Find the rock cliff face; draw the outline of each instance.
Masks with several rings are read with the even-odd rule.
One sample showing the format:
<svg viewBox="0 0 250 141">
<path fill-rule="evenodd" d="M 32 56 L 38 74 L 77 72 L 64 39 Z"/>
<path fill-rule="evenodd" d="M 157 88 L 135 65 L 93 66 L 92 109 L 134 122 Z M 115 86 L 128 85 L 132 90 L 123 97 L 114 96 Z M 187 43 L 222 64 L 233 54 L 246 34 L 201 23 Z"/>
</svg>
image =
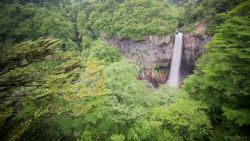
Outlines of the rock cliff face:
<svg viewBox="0 0 250 141">
<path fill-rule="evenodd" d="M 152 87 L 156 87 L 160 84 L 167 82 L 169 73 L 172 54 L 172 49 L 174 45 L 174 35 L 168 36 L 163 36 L 161 37 L 152 35 L 148 37 L 143 41 L 133 41 L 131 40 L 114 38 L 110 39 L 105 39 L 108 43 L 117 47 L 123 56 L 128 59 L 131 60 L 138 65 L 141 69 L 140 76 L 139 74 L 138 79 L 142 80 L 146 80 L 150 82 Z M 198 24 L 194 32 L 190 33 L 184 34 L 183 43 L 183 48 L 181 68 L 181 82 L 187 75 L 191 74 L 194 68 L 196 60 L 197 60 L 204 50 L 204 45 L 210 40 L 210 36 L 205 34 L 205 24 Z"/>
<path fill-rule="evenodd" d="M 124 57 L 128 59 L 133 61 L 135 63 L 140 67 L 141 71 L 140 76 L 139 74 L 138 79 L 145 80 L 147 80 L 152 83 L 154 88 L 155 87 L 160 83 L 164 83 L 167 81 L 169 68 L 170 65 L 172 49 L 174 41 L 174 37 L 172 36 L 166 36 L 160 37 L 151 35 L 143 41 L 140 41 L 136 42 L 131 40 L 127 40 L 123 39 L 123 40 L 113 38 L 111 39 L 107 39 L 106 41 L 110 44 L 116 46 Z"/>
<path fill-rule="evenodd" d="M 183 42 L 183 51 L 182 55 L 181 72 L 181 81 L 183 81 L 185 79 L 187 75 L 191 74 L 195 68 L 195 64 L 197 60 L 202 54 L 205 50 L 204 46 L 211 40 L 211 36 L 205 32 L 207 25 L 204 23 L 198 23 L 193 31 L 188 33 L 184 33 Z"/>
</svg>

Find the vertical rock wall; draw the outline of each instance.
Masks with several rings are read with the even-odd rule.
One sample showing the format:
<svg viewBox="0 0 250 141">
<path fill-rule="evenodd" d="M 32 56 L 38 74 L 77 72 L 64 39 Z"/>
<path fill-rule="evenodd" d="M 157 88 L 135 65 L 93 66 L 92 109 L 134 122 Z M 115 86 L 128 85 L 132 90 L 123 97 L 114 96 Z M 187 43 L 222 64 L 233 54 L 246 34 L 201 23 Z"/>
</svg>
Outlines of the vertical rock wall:
<svg viewBox="0 0 250 141">
<path fill-rule="evenodd" d="M 181 81 L 182 81 L 188 76 L 186 75 L 192 74 L 194 69 L 195 69 L 195 65 L 197 60 L 202 54 L 205 50 L 204 46 L 211 40 L 211 36 L 205 32 L 207 25 L 204 23 L 198 23 L 193 31 L 189 33 L 185 33 L 184 35 L 183 42 L 183 51 L 182 55 L 181 72 Z"/>
<path fill-rule="evenodd" d="M 174 41 L 174 37 L 172 36 L 164 36 L 160 37 L 151 35 L 151 36 L 147 37 L 144 41 L 137 41 L 137 42 L 130 40 L 111 38 L 113 39 L 106 39 L 107 42 L 112 45 L 116 46 L 123 56 L 128 59 L 131 60 L 140 67 L 141 71 L 139 77 L 138 75 L 138 79 L 143 80 L 147 80 L 152 83 L 153 86 L 156 87 L 161 83 L 165 83 L 167 81 L 171 58 L 172 49 Z"/>
<path fill-rule="evenodd" d="M 128 59 L 131 60 L 141 68 L 141 72 L 137 79 L 146 80 L 150 82 L 154 88 L 161 84 L 166 83 L 168 79 L 168 73 L 169 73 L 172 54 L 172 49 L 174 45 L 174 35 L 170 36 L 160 36 L 162 37 L 152 35 L 148 37 L 143 41 L 135 41 L 124 39 L 113 38 L 109 39 L 104 39 L 110 44 L 118 48 L 118 49 L 123 56 Z M 195 29 L 193 32 L 184 34 L 183 43 L 183 48 L 181 68 L 181 82 L 188 75 L 192 73 L 195 67 L 195 62 L 201 55 L 204 51 L 204 45 L 211 39 L 209 35 L 205 34 L 205 30 L 206 24 L 197 24 Z"/>
</svg>

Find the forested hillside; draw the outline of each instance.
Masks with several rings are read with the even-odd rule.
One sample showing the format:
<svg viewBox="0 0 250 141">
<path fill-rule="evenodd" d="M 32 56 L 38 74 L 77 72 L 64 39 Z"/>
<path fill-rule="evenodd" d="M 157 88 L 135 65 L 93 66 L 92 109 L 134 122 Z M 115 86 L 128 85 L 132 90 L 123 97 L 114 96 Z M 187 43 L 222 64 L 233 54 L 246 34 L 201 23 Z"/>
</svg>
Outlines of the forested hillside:
<svg viewBox="0 0 250 141">
<path fill-rule="evenodd" d="M 250 34 L 250 0 L 94 0 L 0 0 L 0 141 L 45 141 L 49 140 L 76 141 L 199 141 L 245 141 L 250 140 Z M 147 40 L 149 37 L 164 38 L 169 35 L 169 43 L 164 42 L 158 46 L 159 50 L 166 46 L 172 45 L 172 39 L 176 33 L 191 34 L 198 40 L 203 36 L 211 37 L 211 41 L 204 48 L 201 56 L 196 56 L 192 54 L 196 60 L 196 66 L 190 75 L 177 87 L 170 86 L 166 83 L 154 88 L 149 82 L 139 79 L 144 68 L 128 58 L 123 52 L 127 52 L 108 42 L 110 38 L 115 41 L 124 41 L 131 46 L 135 43 L 143 42 L 152 46 Z M 158 71 L 162 66 L 156 63 L 154 71 Z M 141 53 L 133 52 L 133 57 L 140 57 Z M 206 31 L 199 32 L 197 25 Z"/>
</svg>

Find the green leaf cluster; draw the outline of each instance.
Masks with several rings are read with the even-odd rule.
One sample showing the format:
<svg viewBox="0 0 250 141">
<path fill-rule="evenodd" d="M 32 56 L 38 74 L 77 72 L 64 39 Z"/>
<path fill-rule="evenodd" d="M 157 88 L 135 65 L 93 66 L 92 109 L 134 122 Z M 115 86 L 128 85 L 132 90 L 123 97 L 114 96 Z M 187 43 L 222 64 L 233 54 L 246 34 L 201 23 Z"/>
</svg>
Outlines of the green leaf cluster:
<svg viewBox="0 0 250 141">
<path fill-rule="evenodd" d="M 172 33 L 178 25 L 178 20 L 181 15 L 182 11 L 177 8 L 172 6 L 165 2 L 146 0 L 135 0 L 131 1 L 127 0 L 120 4 L 114 0 L 108 0 L 107 2 L 101 3 L 96 6 L 97 10 L 92 12 L 89 17 L 89 24 L 91 28 L 96 35 L 100 35 L 106 37 L 115 37 L 126 38 L 136 40 L 141 40 L 145 37 L 149 35 L 167 35 Z"/>
<path fill-rule="evenodd" d="M 207 47 L 207 54 L 201 58 L 197 66 L 196 72 L 185 81 L 184 89 L 186 89 L 194 98 L 202 100 L 209 104 L 210 114 L 215 123 L 225 128 L 230 124 L 230 128 L 223 131 L 228 133 L 226 134 L 246 135 L 245 128 L 249 127 L 249 116 L 250 106 L 248 100 L 250 96 L 250 91 L 249 87 L 250 83 L 250 65 L 250 47 L 250 26 L 249 28 L 250 22 L 249 11 L 245 9 L 250 9 L 250 1 L 246 1 L 228 13 L 224 15 L 225 21 L 222 25 L 218 27 L 217 33 L 214 35 L 213 40 Z"/>
</svg>

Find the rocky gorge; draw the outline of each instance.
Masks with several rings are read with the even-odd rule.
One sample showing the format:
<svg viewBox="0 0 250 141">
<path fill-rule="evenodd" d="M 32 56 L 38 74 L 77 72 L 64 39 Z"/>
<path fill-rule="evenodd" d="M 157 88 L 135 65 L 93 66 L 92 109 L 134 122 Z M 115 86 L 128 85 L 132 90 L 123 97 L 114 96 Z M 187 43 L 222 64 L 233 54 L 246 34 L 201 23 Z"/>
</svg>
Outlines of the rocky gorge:
<svg viewBox="0 0 250 141">
<path fill-rule="evenodd" d="M 158 87 L 159 85 L 167 82 L 169 73 L 172 55 L 172 52 L 174 44 L 174 33 L 173 35 L 159 36 L 151 35 L 147 37 L 142 41 L 135 41 L 127 39 L 113 38 L 107 38 L 103 37 L 108 43 L 118 48 L 119 52 L 126 58 L 132 61 L 140 67 L 140 73 L 137 79 L 149 81 L 152 87 Z M 194 30 L 190 32 L 184 33 L 183 40 L 183 46 L 181 64 L 180 73 L 180 77 L 181 82 L 190 74 L 192 73 L 195 67 L 195 62 L 201 55 L 205 51 L 204 46 L 211 40 L 211 36 L 205 32 L 206 28 L 206 23 L 199 23 L 195 25 Z"/>
</svg>

